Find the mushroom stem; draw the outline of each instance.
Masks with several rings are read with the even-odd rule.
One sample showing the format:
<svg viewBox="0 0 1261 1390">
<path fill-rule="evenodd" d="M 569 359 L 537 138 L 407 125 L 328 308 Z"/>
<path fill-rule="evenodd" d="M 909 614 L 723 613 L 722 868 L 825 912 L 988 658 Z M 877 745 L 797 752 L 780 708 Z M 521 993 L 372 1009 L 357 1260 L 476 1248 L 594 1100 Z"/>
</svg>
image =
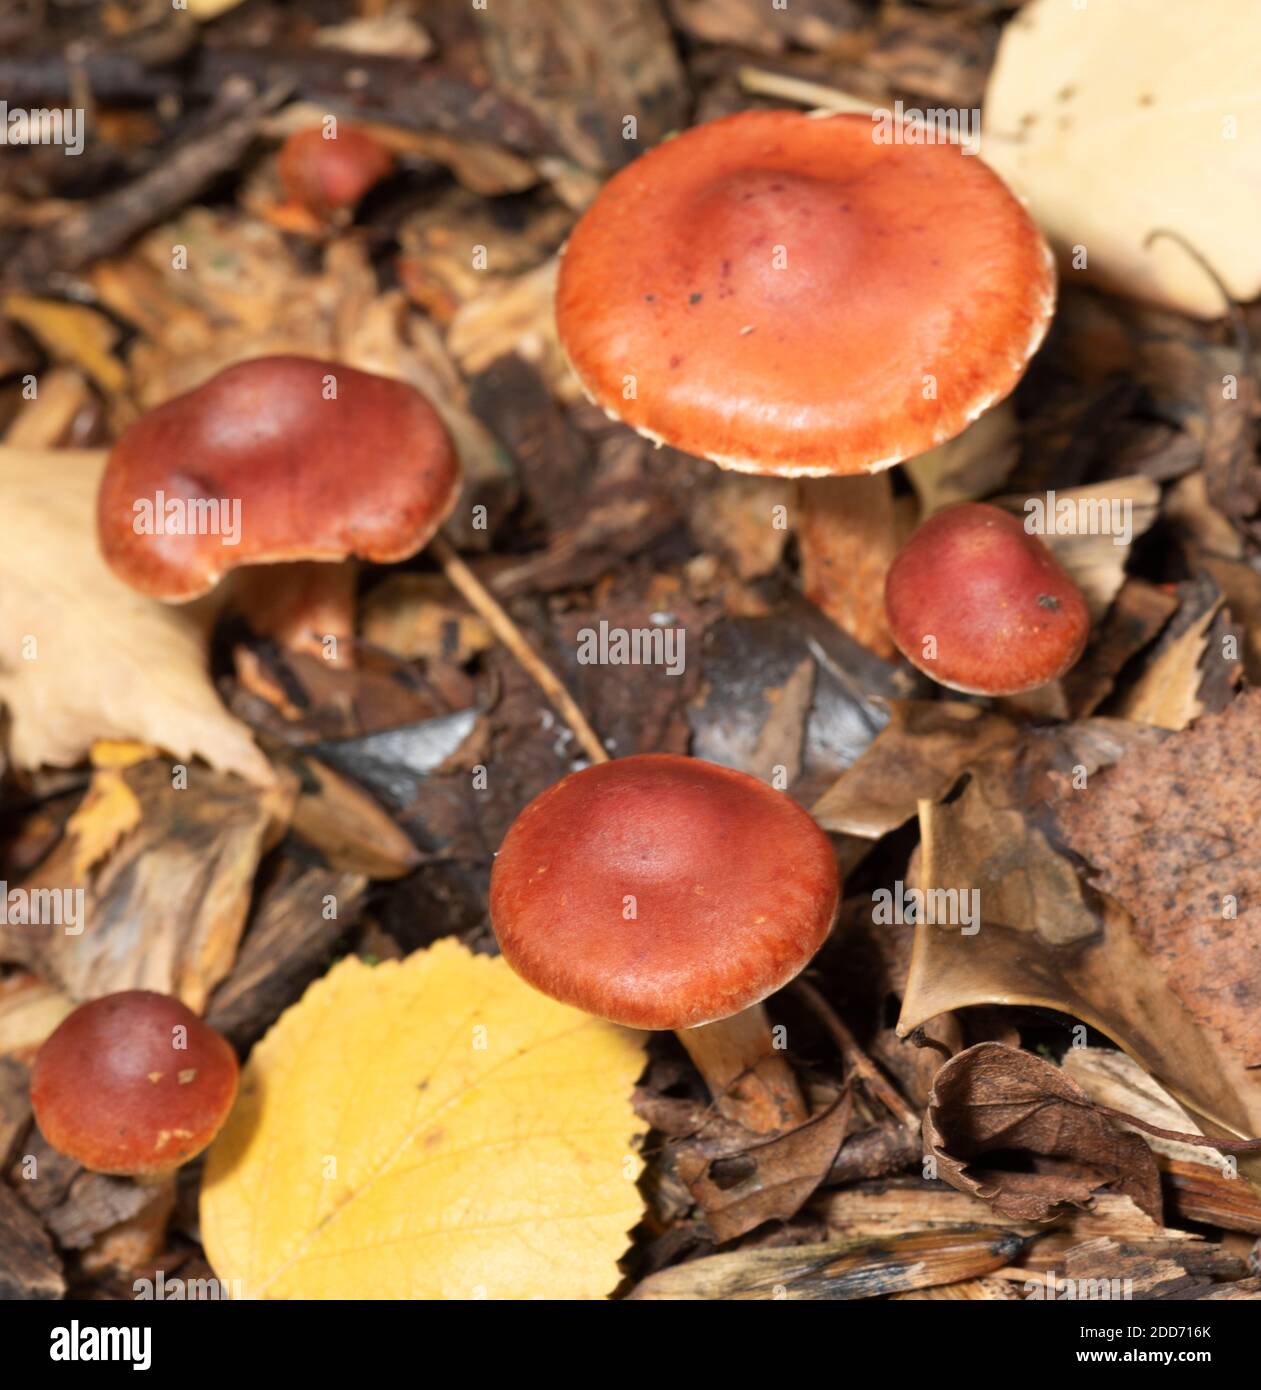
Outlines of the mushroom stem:
<svg viewBox="0 0 1261 1390">
<path fill-rule="evenodd" d="M 679 1030 L 676 1034 L 706 1082 L 721 1114 L 756 1133 L 765 1134 L 792 1128 L 809 1119 L 808 1109 L 792 1070 L 784 1054 L 773 1047 L 769 1022 L 764 1006 L 760 1002 L 731 1017 L 689 1029 Z"/>
<path fill-rule="evenodd" d="M 237 600 L 254 631 L 272 639 L 287 650 L 312 652 L 342 666 L 353 663 L 356 567 L 353 561 L 335 562 L 294 561 L 282 564 L 253 566 L 242 572 Z M 329 638 L 335 639 L 335 647 L 330 649 L 327 644 Z"/>
<path fill-rule="evenodd" d="M 429 550 L 439 561 L 447 578 L 478 614 L 536 683 L 572 731 L 592 763 L 609 762 L 608 753 L 580 709 L 558 677 L 533 650 L 516 624 L 444 537 L 438 534 L 429 543 Z"/>
</svg>

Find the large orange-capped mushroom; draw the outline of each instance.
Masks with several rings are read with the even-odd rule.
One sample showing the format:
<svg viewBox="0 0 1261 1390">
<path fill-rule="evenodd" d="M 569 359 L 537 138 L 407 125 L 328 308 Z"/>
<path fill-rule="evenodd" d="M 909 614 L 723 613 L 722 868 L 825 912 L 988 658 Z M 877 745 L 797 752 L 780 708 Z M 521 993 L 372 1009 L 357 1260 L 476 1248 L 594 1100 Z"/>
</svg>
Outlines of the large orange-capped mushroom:
<svg viewBox="0 0 1261 1390">
<path fill-rule="evenodd" d="M 494 863 L 490 894 L 492 924 L 504 956 L 515 970 L 543 993 L 610 1021 L 635 1028 L 676 1031 L 724 1112 L 760 1133 L 780 1129 L 807 1118 L 804 1102 L 782 1053 L 773 1050 L 763 1000 L 798 975 L 825 941 L 837 910 L 841 880 L 829 840 L 807 813 L 788 797 L 745 773 L 680 755 L 652 754 L 628 757 L 572 774 L 533 799 L 511 826 Z"/>
<path fill-rule="evenodd" d="M 944 509 L 921 524 L 895 558 L 886 578 L 885 601 L 890 633 L 899 649 L 916 667 L 941 685 L 966 693 L 1006 697 L 1035 689 L 1064 675 L 1080 658 L 1089 634 L 1090 614 L 1083 594 L 1039 536 L 1028 533 L 1020 518 L 987 503 L 964 503 Z"/>
<path fill-rule="evenodd" d="M 847 475 L 883 469 L 949 440 L 1014 387 L 1047 328 L 1054 305 L 1055 271 L 1050 249 L 1016 198 L 982 162 L 953 144 L 880 144 L 869 117 L 756 110 L 717 120 L 667 140 L 610 179 L 575 228 L 561 261 L 556 316 L 562 344 L 579 379 L 596 403 L 643 434 L 738 471 L 789 476 Z"/>
</svg>

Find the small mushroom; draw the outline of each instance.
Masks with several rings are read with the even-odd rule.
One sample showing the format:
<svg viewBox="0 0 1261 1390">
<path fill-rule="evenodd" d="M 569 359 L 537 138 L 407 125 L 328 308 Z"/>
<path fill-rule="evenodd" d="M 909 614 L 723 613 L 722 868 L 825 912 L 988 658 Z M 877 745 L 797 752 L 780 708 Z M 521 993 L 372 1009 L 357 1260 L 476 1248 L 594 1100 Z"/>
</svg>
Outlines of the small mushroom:
<svg viewBox="0 0 1261 1390">
<path fill-rule="evenodd" d="M 177 999 L 151 991 L 135 990 L 111 994 L 80 1005 L 68 1015 L 38 1050 L 32 1073 L 31 1098 L 36 1120 L 49 1145 L 95 1172 L 149 1178 L 166 1175 L 207 1148 L 226 1119 L 237 1093 L 239 1068 L 229 1042 Z"/>
<path fill-rule="evenodd" d="M 1051 251 L 1018 200 L 983 162 L 951 143 L 879 144 L 869 117 L 752 110 L 700 125 L 664 142 L 614 175 L 574 228 L 562 259 L 557 290 L 557 325 L 567 357 L 588 394 L 609 413 L 648 437 L 738 471 L 787 476 L 847 475 L 884 469 L 950 439 L 1014 387 L 1046 331 L 1054 305 L 1055 271 Z"/>
<path fill-rule="evenodd" d="M 529 673 L 573 730 L 586 755 L 597 762 L 608 755 L 559 678 L 538 658 L 503 608 L 438 531 L 458 499 L 459 461 L 441 417 L 424 396 L 404 382 L 299 355 L 254 358 L 227 368 L 200 386 L 149 411 L 124 432 L 109 455 L 98 493 L 97 536 L 105 561 L 121 580 L 150 597 L 179 604 L 206 595 L 233 570 L 248 572 L 234 598 L 258 631 L 287 645 L 328 654 L 327 638 L 337 638 L 337 657 L 354 634 L 355 557 L 376 563 L 399 563 L 429 545 L 447 577 Z"/>
<path fill-rule="evenodd" d="M 242 601 L 258 628 L 290 645 L 320 647 L 325 637 L 352 638 L 354 569 L 340 563 L 353 556 L 382 564 L 409 558 L 429 542 L 455 503 L 459 485 L 459 463 L 441 417 L 421 394 L 404 383 L 317 359 L 275 355 L 232 365 L 199 387 L 148 412 L 124 432 L 110 453 L 98 495 L 98 535 L 103 557 L 119 578 L 144 594 L 169 602 L 187 602 L 211 591 L 227 573 L 244 566 L 272 566 L 262 581 L 252 583 Z"/>
<path fill-rule="evenodd" d="M 885 594 L 886 617 L 893 641 L 912 664 L 941 685 L 966 693 L 1002 696 L 1029 691 L 1063 676 L 1081 657 L 1091 624 L 1086 599 L 1046 545 L 1013 515 L 989 504 L 964 503 L 945 509 L 921 524 L 895 558 L 887 575 Z"/>
<path fill-rule="evenodd" d="M 652 754 L 623 758 L 567 776 L 530 802 L 510 827 L 494 864 L 490 893 L 491 918 L 503 955 L 516 972 L 545 994 L 612 1022 L 640 1029 L 675 1030 L 724 1113 L 758 1133 L 784 1129 L 807 1118 L 806 1106 L 782 1051 L 774 1049 L 762 1000 L 795 978 L 819 949 L 832 927 L 841 884 L 831 843 L 808 814 L 787 796 L 744 773 L 680 755 Z"/>
<path fill-rule="evenodd" d="M 373 186 L 391 173 L 395 163 L 393 153 L 368 131 L 341 123 L 334 134 L 327 134 L 323 125 L 301 129 L 288 136 L 279 155 L 277 169 L 279 180 L 289 200 L 319 217 L 350 213 Z"/>
</svg>

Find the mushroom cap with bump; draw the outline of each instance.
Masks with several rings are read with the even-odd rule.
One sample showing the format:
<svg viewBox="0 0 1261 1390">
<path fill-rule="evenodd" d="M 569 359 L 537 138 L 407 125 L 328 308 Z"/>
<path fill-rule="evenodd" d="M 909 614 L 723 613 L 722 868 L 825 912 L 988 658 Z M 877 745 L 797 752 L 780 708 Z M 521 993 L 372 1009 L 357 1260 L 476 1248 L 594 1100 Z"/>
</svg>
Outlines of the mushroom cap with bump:
<svg viewBox="0 0 1261 1390">
<path fill-rule="evenodd" d="M 151 991 L 135 990 L 112 994 L 78 1005 L 42 1044 L 32 1070 L 31 1100 L 41 1132 L 52 1147 L 96 1172 L 144 1177 L 163 1176 L 203 1151 L 223 1125 L 235 1099 L 240 1069 L 228 1041 L 177 999 Z"/>
<path fill-rule="evenodd" d="M 839 901 L 840 880 L 830 841 L 809 815 L 785 794 L 742 772 L 688 757 L 652 754 L 619 759 L 571 774 L 531 801 L 509 829 L 493 866 L 490 895 L 491 921 L 509 966 L 541 992 L 599 1017 L 631 1027 L 659 1030 L 690 1028 L 734 1015 L 769 996 L 801 972 L 829 934 Z"/>
<path fill-rule="evenodd" d="M 920 525 L 896 556 L 886 576 L 885 607 L 890 634 L 900 651 L 920 670 L 940 684 L 965 693 L 1004 696 L 1035 689 L 1065 674 L 1081 657 L 1090 632 L 1090 613 L 1083 594 L 1046 544 L 1011 513 L 985 503 L 964 503 L 943 509 Z"/>
<path fill-rule="evenodd" d="M 304 560 L 336 562 L 355 556 L 376 563 L 396 563 L 416 553 L 432 538 L 455 504 L 459 485 L 459 463 L 443 420 L 422 394 L 403 382 L 309 357 L 277 356 L 248 360 L 225 369 L 202 385 L 147 412 L 123 433 L 109 455 L 98 495 L 98 538 L 105 561 L 120 579 L 149 596 L 177 603 L 208 593 L 227 572 L 241 566 Z M 230 541 L 233 514 L 239 517 L 239 537 Z M 180 522 L 173 532 L 164 519 L 169 512 Z M 192 535 L 184 517 L 200 523 Z"/>
<path fill-rule="evenodd" d="M 1055 272 L 1051 251 L 1018 200 L 982 161 L 956 144 L 878 143 L 869 117 L 753 110 L 703 124 L 661 144 L 614 175 L 579 221 L 563 254 L 557 292 L 557 324 L 566 355 L 588 394 L 609 413 L 649 437 L 733 470 L 789 476 L 845 475 L 882 469 L 942 444 L 1012 390 L 1044 334 L 1054 306 Z"/>
</svg>

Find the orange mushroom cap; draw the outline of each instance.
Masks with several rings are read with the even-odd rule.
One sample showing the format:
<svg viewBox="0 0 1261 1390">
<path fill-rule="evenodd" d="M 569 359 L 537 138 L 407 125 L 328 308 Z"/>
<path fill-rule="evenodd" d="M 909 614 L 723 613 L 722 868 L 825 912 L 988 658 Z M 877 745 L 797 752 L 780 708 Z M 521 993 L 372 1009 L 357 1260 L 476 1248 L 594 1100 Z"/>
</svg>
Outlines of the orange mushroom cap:
<svg viewBox="0 0 1261 1390">
<path fill-rule="evenodd" d="M 1080 658 L 1089 634 L 1090 616 L 1084 596 L 1048 547 L 1015 516 L 990 504 L 964 503 L 944 509 L 919 526 L 892 562 L 886 579 L 885 602 L 888 625 L 895 644 L 915 666 L 943 686 L 970 694 L 1011 695 L 1034 689 L 1065 674 Z"/>
<path fill-rule="evenodd" d="M 201 386 L 150 411 L 125 431 L 110 453 L 98 494 L 98 537 L 106 563 L 124 582 L 153 597 L 178 603 L 208 593 L 225 573 L 240 566 L 301 560 L 338 561 L 353 556 L 382 564 L 408 559 L 432 538 L 455 504 L 459 482 L 458 460 L 440 415 L 420 393 L 404 383 L 336 364 L 291 355 L 253 359 L 227 368 Z M 191 534 L 140 528 L 146 514 L 160 519 L 173 500 L 186 516 L 199 504 L 220 503 L 220 525 Z M 222 509 L 238 504 L 239 539 L 226 544 Z"/>
<path fill-rule="evenodd" d="M 644 1029 L 684 1029 L 728 1017 L 766 998 L 797 975 L 825 941 L 839 901 L 840 877 L 829 841 L 810 816 L 789 797 L 744 773 L 687 757 L 655 754 L 623 758 L 571 774 L 529 802 L 508 831 L 493 867 L 490 894 L 491 919 L 503 954 L 513 969 L 546 995 L 617 1023 Z"/>
<path fill-rule="evenodd" d="M 1046 330 L 1054 305 L 1055 273 L 1051 251 L 1018 201 L 986 166 L 954 144 L 878 144 L 869 117 L 755 110 L 716 120 L 666 141 L 613 176 L 580 220 L 563 255 L 557 293 L 557 326 L 568 358 L 589 395 L 610 414 L 656 440 L 738 471 L 791 476 L 850 474 L 881 469 L 940 445 L 1012 390 Z"/>
<path fill-rule="evenodd" d="M 166 1174 L 204 1150 L 227 1118 L 236 1095 L 239 1073 L 236 1056 L 225 1039 L 177 999 L 156 992 L 138 990 L 115 993 L 84 1003 L 71 1012 L 42 1045 L 32 1070 L 31 1099 L 40 1130 L 51 1145 L 93 1171 L 142 1177 Z"/>
</svg>

